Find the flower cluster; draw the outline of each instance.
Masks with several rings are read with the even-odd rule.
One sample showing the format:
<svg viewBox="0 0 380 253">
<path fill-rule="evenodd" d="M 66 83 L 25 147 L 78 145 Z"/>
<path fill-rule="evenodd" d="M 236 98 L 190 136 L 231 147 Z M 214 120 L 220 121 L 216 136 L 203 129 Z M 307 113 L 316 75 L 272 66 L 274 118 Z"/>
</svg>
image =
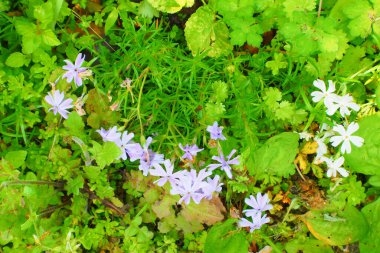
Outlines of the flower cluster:
<svg viewBox="0 0 380 253">
<path fill-rule="evenodd" d="M 67 80 L 67 82 L 72 82 L 74 79 L 74 83 L 78 86 L 81 86 L 83 82 L 82 83 L 82 78 L 89 76 L 92 74 L 86 67 L 82 67 L 85 58 L 80 52 L 76 58 L 74 65 L 70 60 L 64 60 L 67 64 L 62 68 L 66 71 L 62 78 Z M 66 110 L 74 107 L 72 99 L 68 99 L 64 100 L 64 91 L 54 90 L 53 91 L 48 93 L 49 94 L 45 97 L 45 101 L 52 106 L 48 111 L 53 111 L 54 115 L 58 113 L 67 120 L 69 112 Z"/>
<path fill-rule="evenodd" d="M 342 167 L 344 163 L 344 157 L 340 157 L 339 154 L 351 153 L 351 144 L 360 147 L 363 145 L 364 139 L 358 136 L 353 135 L 359 128 L 358 124 L 354 122 L 347 125 L 342 125 L 335 123 L 332 128 L 326 124 L 323 124 L 317 137 L 313 139 L 318 143 L 317 153 L 313 163 L 317 164 L 325 162 L 328 169 L 327 174 L 328 177 L 336 177 L 338 172 L 342 177 L 347 177 L 349 173 Z M 335 91 L 335 85 L 330 79 L 328 82 L 330 87 L 326 88 L 324 81 L 318 79 L 314 81 L 313 85 L 322 91 L 315 91 L 311 93 L 314 102 L 318 102 L 322 101 L 327 108 L 326 113 L 331 116 L 339 109 L 339 111 L 342 117 L 348 116 L 351 112 L 350 109 L 356 111 L 360 110 L 360 106 L 353 102 L 353 98 L 349 95 L 340 96 L 334 93 Z M 328 151 L 327 142 L 330 142 L 333 147 L 338 147 L 340 144 L 340 151 L 335 159 L 327 157 Z M 304 138 L 308 133 L 301 133 L 299 138 Z"/>
<path fill-rule="evenodd" d="M 311 93 L 312 99 L 315 103 L 323 100 L 323 102 L 327 109 L 326 111 L 329 116 L 334 115 L 338 109 L 342 117 L 349 116 L 351 112 L 350 109 L 355 111 L 359 111 L 360 107 L 359 105 L 353 102 L 353 97 L 347 94 L 342 96 L 335 94 L 335 84 L 330 80 L 328 81 L 329 85 L 327 89 L 325 83 L 321 80 L 318 79 L 313 82 L 313 85 L 322 91 L 315 91 Z"/>
<path fill-rule="evenodd" d="M 267 195 L 267 194 L 262 195 L 261 193 L 257 193 L 256 198 L 255 197 L 251 195 L 250 197 L 245 199 L 245 203 L 252 208 L 243 210 L 243 213 L 245 213 L 246 217 L 252 219 L 252 221 L 249 220 L 245 218 L 241 218 L 238 224 L 241 227 L 247 227 L 251 230 L 249 231 L 252 232 L 257 229 L 260 229 L 262 225 L 263 225 L 269 222 L 271 220 L 265 215 L 267 214 L 262 215 L 262 212 L 268 211 L 272 209 L 274 207 L 268 202 L 270 201 Z"/>
<path fill-rule="evenodd" d="M 235 165 L 239 164 L 238 157 L 231 159 L 236 150 L 234 150 L 225 158 L 219 149 L 219 156 L 214 156 L 211 158 L 219 163 L 209 165 L 198 172 L 192 168 L 190 171 L 185 170 L 174 172 L 174 166 L 170 160 L 164 159 L 164 155 L 156 153 L 149 147 L 153 140 L 150 136 L 143 145 L 133 142 L 134 134 L 127 131 L 119 132 L 116 126 L 106 130 L 102 128 L 97 131 L 105 142 L 114 142 L 120 149 L 122 154 L 119 158 L 123 160 L 129 159 L 132 163 L 138 159 L 140 163 L 139 168 L 143 173 L 144 176 L 150 175 L 160 177 L 155 183 L 160 186 L 164 186 L 168 181 L 171 187 L 170 193 L 173 195 L 181 195 L 179 203 L 189 204 L 192 199 L 198 205 L 203 198 L 211 199 L 214 193 L 219 193 L 222 189 L 222 183 L 220 183 L 220 178 L 217 174 L 212 178 L 212 173 L 215 169 L 219 168 L 225 172 L 229 178 L 233 178 L 230 165 Z M 192 161 L 198 153 L 202 151 L 197 145 L 185 145 L 179 144 L 180 149 L 186 153 L 180 158 Z M 218 131 L 218 137 L 223 136 L 221 130 L 215 121 L 213 130 Z"/>
</svg>

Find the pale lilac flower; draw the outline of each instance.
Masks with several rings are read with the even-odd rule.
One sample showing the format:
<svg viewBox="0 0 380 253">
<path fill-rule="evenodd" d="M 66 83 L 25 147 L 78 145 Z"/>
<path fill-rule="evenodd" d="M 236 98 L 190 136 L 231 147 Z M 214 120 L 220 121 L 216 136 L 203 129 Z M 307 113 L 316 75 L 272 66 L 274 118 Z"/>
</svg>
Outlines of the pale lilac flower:
<svg viewBox="0 0 380 253">
<path fill-rule="evenodd" d="M 252 218 L 252 222 L 242 217 L 238 223 L 239 228 L 240 227 L 248 227 L 250 228 L 250 232 L 252 232 L 257 229 L 260 229 L 262 225 L 263 225 L 270 222 L 270 219 L 264 214 L 262 217 L 260 211 L 258 214 L 257 212 L 254 216 L 250 217 Z"/>
<path fill-rule="evenodd" d="M 246 216 L 252 217 L 256 215 L 256 213 L 260 213 L 264 211 L 270 210 L 274 207 L 270 204 L 269 203 L 270 201 L 267 194 L 262 195 L 260 192 L 259 192 L 256 197 L 256 198 L 252 195 L 248 198 L 245 199 L 245 203 L 254 209 L 249 209 L 243 210 L 243 213 L 246 213 Z"/>
<path fill-rule="evenodd" d="M 328 81 L 329 85 L 328 89 L 326 89 L 326 86 L 323 80 L 318 79 L 313 82 L 313 85 L 321 90 L 322 91 L 315 91 L 311 93 L 312 99 L 314 102 L 318 102 L 322 100 L 322 99 L 325 101 L 323 101 L 326 107 L 328 107 L 335 101 L 336 95 L 334 92 L 335 92 L 335 84 L 330 80 Z"/>
<path fill-rule="evenodd" d="M 207 130 L 210 134 L 211 139 L 214 140 L 220 139 L 221 140 L 226 140 L 225 136 L 223 136 L 222 132 L 223 128 L 218 126 L 218 123 L 215 121 L 212 126 L 208 126 L 207 129 Z"/>
<path fill-rule="evenodd" d="M 121 144 L 121 133 L 117 131 L 117 126 L 115 126 L 111 128 L 107 130 L 106 130 L 102 128 L 100 130 L 96 130 L 101 136 L 104 142 L 113 142 L 117 145 L 120 146 Z"/>
<path fill-rule="evenodd" d="M 198 148 L 198 146 L 196 144 L 192 145 L 191 146 L 187 144 L 183 147 L 181 143 L 179 145 L 180 149 L 184 151 L 186 153 L 180 158 L 184 159 L 193 160 L 193 159 L 197 154 L 199 152 L 203 150 L 203 149 Z"/>
<path fill-rule="evenodd" d="M 126 160 L 127 158 L 128 151 L 131 149 L 133 149 L 135 143 L 132 143 L 131 140 L 133 139 L 134 135 L 134 133 L 128 133 L 128 131 L 124 131 L 122 135 L 121 136 L 120 142 L 119 146 L 122 152 L 121 156 L 119 157 L 123 160 Z"/>
<path fill-rule="evenodd" d="M 364 139 L 358 136 L 353 136 L 351 135 L 359 129 L 359 125 L 357 123 L 353 122 L 347 127 L 347 131 L 342 125 L 337 125 L 333 127 L 334 131 L 340 134 L 340 136 L 334 136 L 330 138 L 330 142 L 332 143 L 332 146 L 336 147 L 340 144 L 343 143 L 341 147 L 341 150 L 342 154 L 347 153 L 351 153 L 351 141 L 355 146 L 360 147 L 363 145 Z"/>
<path fill-rule="evenodd" d="M 336 98 L 334 101 L 334 103 L 327 108 L 327 113 L 328 115 L 332 115 L 339 109 L 341 116 L 344 117 L 350 115 L 350 113 L 351 113 L 349 109 L 351 109 L 355 111 L 359 111 L 360 110 L 360 106 L 357 104 L 353 102 L 353 97 L 347 94 L 343 96 L 336 96 Z"/>
<path fill-rule="evenodd" d="M 45 96 L 45 101 L 52 106 L 48 111 L 53 111 L 53 112 L 55 116 L 58 112 L 63 118 L 67 119 L 68 117 L 68 113 L 70 113 L 66 110 L 69 109 L 73 107 L 72 103 L 73 101 L 72 99 L 68 99 L 64 100 L 64 92 L 60 92 L 59 90 L 56 90 L 52 92 L 49 92 L 47 96 Z"/>
<path fill-rule="evenodd" d="M 336 177 L 338 171 L 343 177 L 347 177 L 349 175 L 348 171 L 343 168 L 342 166 L 344 162 L 344 157 L 339 157 L 338 159 L 334 160 L 330 159 L 325 157 L 324 159 L 323 157 L 323 161 L 326 162 L 328 169 L 327 173 L 327 177 Z"/>
<path fill-rule="evenodd" d="M 82 55 L 80 52 L 76 58 L 75 63 L 75 64 L 68 60 L 63 60 L 65 61 L 67 65 L 63 66 L 63 69 L 68 71 L 64 74 L 62 78 L 66 78 L 69 83 L 74 79 L 74 83 L 78 86 L 81 86 L 82 84 L 82 80 L 80 74 L 81 73 L 86 71 L 88 69 L 85 67 L 81 67 L 82 63 L 83 64 L 85 57 L 84 55 L 82 59 Z"/>
<path fill-rule="evenodd" d="M 228 177 L 228 178 L 232 178 L 232 174 L 230 165 L 232 164 L 237 165 L 239 164 L 239 156 L 235 157 L 234 159 L 230 160 L 236 151 L 234 148 L 228 156 L 227 157 L 227 161 L 224 157 L 223 153 L 220 150 L 219 152 L 219 156 L 212 156 L 212 159 L 217 161 L 220 163 L 218 164 L 211 164 L 207 167 L 212 171 L 215 170 L 217 168 L 221 167 L 222 170 L 224 170 Z"/>
<path fill-rule="evenodd" d="M 171 160 L 165 160 L 163 163 L 164 167 L 165 165 L 165 170 L 159 163 L 153 164 L 154 169 L 150 169 L 149 171 L 150 175 L 162 177 L 154 182 L 155 183 L 159 186 L 161 186 L 165 185 L 165 183 L 169 181 L 172 185 L 176 183 L 176 181 L 175 180 L 181 175 L 177 173 L 173 173 L 174 167 L 174 165 L 169 161 Z"/>
<path fill-rule="evenodd" d="M 140 163 L 139 168 L 143 173 L 144 176 L 147 176 L 150 168 L 151 168 L 156 164 L 163 163 L 164 161 L 164 155 L 153 152 L 149 147 L 153 139 L 150 137 L 148 137 L 142 149 L 142 153 L 139 159 L 140 159 Z"/>
<path fill-rule="evenodd" d="M 216 175 L 213 179 L 209 178 L 207 178 L 207 185 L 206 185 L 202 188 L 203 194 L 204 192 L 204 197 L 210 200 L 212 197 L 214 192 L 221 192 L 223 183 L 221 183 L 219 182 L 220 178 L 219 175 Z"/>
<path fill-rule="evenodd" d="M 205 196 L 202 189 L 204 188 L 207 183 L 202 180 L 212 173 L 205 171 L 207 170 L 202 170 L 197 174 L 195 170 L 191 170 L 191 172 L 185 171 L 179 174 L 177 179 L 173 185 L 172 183 L 172 188 L 170 192 L 173 195 L 177 194 L 181 195 L 179 202 L 180 203 L 184 202 L 185 204 L 189 204 L 192 198 L 196 204 L 200 204 L 200 202 Z"/>
<path fill-rule="evenodd" d="M 126 147 L 126 151 L 129 157 L 131 162 L 133 162 L 139 159 L 143 156 L 144 152 L 144 151 L 140 144 L 138 143 L 132 143 L 127 146 L 129 147 Z"/>
</svg>

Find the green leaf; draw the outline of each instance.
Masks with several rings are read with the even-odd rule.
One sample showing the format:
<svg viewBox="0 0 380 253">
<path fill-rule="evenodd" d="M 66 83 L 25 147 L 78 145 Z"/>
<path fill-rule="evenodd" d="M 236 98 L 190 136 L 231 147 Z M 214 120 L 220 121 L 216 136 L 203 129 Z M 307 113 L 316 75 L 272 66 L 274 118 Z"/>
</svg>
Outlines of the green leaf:
<svg viewBox="0 0 380 253">
<path fill-rule="evenodd" d="M 204 247 L 204 253 L 218 253 L 222 252 L 225 253 L 248 252 L 248 248 L 249 244 L 245 237 L 244 232 L 238 231 L 235 224 L 236 220 L 230 219 L 224 222 L 213 226 L 208 233 Z"/>
<path fill-rule="evenodd" d="M 311 11 L 315 9 L 317 1 L 315 0 L 287 0 L 282 4 L 284 5 L 284 9 L 288 17 L 291 18 L 293 17 L 294 12 L 302 12 Z"/>
<path fill-rule="evenodd" d="M 115 23 L 116 22 L 119 15 L 119 13 L 118 9 L 114 7 L 108 16 L 105 22 L 105 34 L 108 34 L 109 30 Z"/>
<path fill-rule="evenodd" d="M 8 152 L 5 156 L 5 160 L 9 162 L 13 165 L 14 168 L 18 168 L 24 165 L 27 154 L 27 151 L 21 150 L 17 151 L 12 151 Z"/>
<path fill-rule="evenodd" d="M 42 35 L 42 39 L 43 43 L 49 46 L 57 46 L 61 44 L 61 43 L 52 30 L 48 29 L 48 30 L 43 31 Z"/>
<path fill-rule="evenodd" d="M 295 172 L 295 168 L 293 163 L 298 151 L 298 143 L 299 137 L 297 133 L 284 132 L 271 138 L 267 140 L 265 144 L 253 153 L 253 159 L 252 163 L 254 166 L 248 169 L 251 174 L 260 178 L 266 175 L 272 175 L 276 176 L 287 177 Z"/>
<path fill-rule="evenodd" d="M 155 8 L 160 11 L 170 13 L 175 13 L 179 11 L 184 7 L 190 7 L 194 4 L 194 0 L 148 0 L 149 3 Z"/>
<path fill-rule="evenodd" d="M 48 28 L 50 24 L 54 21 L 54 16 L 55 12 L 53 10 L 52 2 L 49 1 L 41 5 L 39 5 L 34 7 L 34 17 L 39 21 L 42 28 Z"/>
<path fill-rule="evenodd" d="M 307 226 L 310 232 L 318 239 L 329 245 L 336 246 L 350 244 L 358 241 L 366 237 L 368 230 L 368 224 L 362 213 L 352 206 L 348 206 L 342 211 L 338 211 L 337 214 L 331 214 L 324 210 L 316 210 L 310 211 L 303 216 L 302 220 Z"/>
<path fill-rule="evenodd" d="M 66 119 L 63 123 L 63 125 L 67 128 L 70 135 L 78 137 L 82 139 L 84 139 L 88 136 L 83 131 L 85 126 L 83 121 L 82 119 L 76 111 L 74 111 L 69 114 L 68 119 Z"/>
<path fill-rule="evenodd" d="M 371 176 L 368 181 L 369 184 L 375 187 L 380 187 L 380 175 L 373 175 L 375 176 Z"/>
<path fill-rule="evenodd" d="M 358 122 L 359 126 L 359 130 L 353 134 L 356 136 L 360 136 L 364 139 L 364 143 L 362 147 L 357 147 L 351 143 L 352 150 L 350 154 L 345 154 L 345 163 L 349 166 L 351 171 L 361 173 L 368 175 L 380 175 L 379 165 L 380 163 L 380 145 L 379 147 L 380 139 L 380 114 L 378 113 L 364 118 Z"/>
<path fill-rule="evenodd" d="M 221 21 L 217 21 L 215 13 L 207 6 L 202 6 L 192 15 L 186 23 L 185 34 L 186 40 L 189 48 L 194 56 L 199 54 L 205 51 L 207 51 L 208 56 L 214 57 L 218 57 L 222 55 L 228 54 L 232 50 L 232 46 L 230 45 L 228 40 L 229 34 L 228 29 L 225 24 Z"/>
<path fill-rule="evenodd" d="M 286 243 L 285 248 L 287 253 L 297 253 L 301 252 L 314 253 L 334 253 L 330 246 L 326 245 L 322 242 L 318 240 L 306 238 L 302 239 L 298 239 L 292 240 Z"/>
<path fill-rule="evenodd" d="M 94 141 L 92 141 L 93 145 L 93 148 L 89 149 L 89 150 L 93 155 L 99 167 L 103 168 L 107 165 L 109 165 L 117 159 L 121 155 L 121 151 L 120 149 L 115 143 L 111 142 L 106 142 L 102 145 Z"/>
<path fill-rule="evenodd" d="M 366 219 L 369 225 L 369 232 L 367 236 L 361 240 L 360 240 L 359 244 L 360 252 L 380 252 L 380 242 L 379 238 L 380 230 L 380 199 L 379 197 L 376 201 L 365 206 L 361 211 L 364 216 Z"/>
<path fill-rule="evenodd" d="M 285 68 L 288 66 L 288 62 L 284 61 L 283 60 L 283 54 L 275 53 L 272 61 L 267 61 L 265 65 L 267 68 L 271 69 L 273 75 L 278 75 L 280 69 Z M 281 98 L 280 99 L 281 101 Z"/>
<path fill-rule="evenodd" d="M 84 181 L 83 177 L 79 175 L 76 178 L 68 180 L 66 187 L 65 185 L 65 190 L 66 188 L 68 194 L 79 195 L 81 187 L 83 189 Z"/>
<path fill-rule="evenodd" d="M 7 58 L 5 63 L 7 66 L 16 68 L 21 67 L 25 64 L 25 55 L 19 52 L 14 52 Z"/>
<path fill-rule="evenodd" d="M 154 17 L 158 17 L 159 13 L 157 10 L 158 9 L 153 8 L 151 4 L 150 4 L 148 0 L 143 0 L 139 5 L 138 14 L 143 17 L 148 19 L 152 19 Z"/>
</svg>

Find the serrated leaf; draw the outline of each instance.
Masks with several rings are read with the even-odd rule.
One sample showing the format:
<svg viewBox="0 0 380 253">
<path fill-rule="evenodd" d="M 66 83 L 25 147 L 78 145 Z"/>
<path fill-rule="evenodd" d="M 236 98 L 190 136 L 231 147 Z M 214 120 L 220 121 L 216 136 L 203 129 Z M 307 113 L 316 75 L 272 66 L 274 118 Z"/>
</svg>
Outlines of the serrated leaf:
<svg viewBox="0 0 380 253">
<path fill-rule="evenodd" d="M 119 15 L 119 13 L 118 9 L 114 7 L 110 13 L 109 14 L 105 22 L 105 34 L 109 34 L 108 33 L 110 29 L 115 23 L 116 22 Z"/>
<path fill-rule="evenodd" d="M 282 120 L 287 121 L 285 120 L 290 120 L 295 113 L 295 105 L 287 101 L 282 101 L 278 106 L 275 111 L 275 115 L 276 119 Z"/>
<path fill-rule="evenodd" d="M 54 21 L 54 17 L 55 13 L 53 10 L 52 2 L 49 1 L 41 5 L 39 5 L 34 7 L 34 17 L 39 21 L 42 28 L 48 28 L 49 25 Z"/>
<path fill-rule="evenodd" d="M 217 57 L 227 54 L 231 51 L 232 47 L 229 43 L 229 34 L 228 29 L 225 24 L 221 21 L 216 20 L 216 15 L 210 8 L 206 6 L 202 6 L 192 15 L 186 23 L 185 34 L 186 40 L 189 48 L 194 56 L 199 54 L 207 50 L 208 56 Z"/>
<path fill-rule="evenodd" d="M 9 56 L 6 60 L 5 64 L 10 67 L 18 68 L 21 67 L 25 64 L 25 55 L 19 52 L 15 52 L 10 55 Z"/>
<path fill-rule="evenodd" d="M 148 19 L 152 19 L 153 17 L 157 17 L 159 14 L 159 12 L 150 4 L 148 0 L 143 0 L 139 5 L 138 14 L 143 17 Z"/>
<path fill-rule="evenodd" d="M 49 46 L 57 46 L 61 44 L 61 43 L 52 30 L 49 29 L 42 32 L 42 39 L 43 43 Z"/>
<path fill-rule="evenodd" d="M 66 188 L 68 194 L 79 195 L 81 187 L 83 189 L 84 181 L 83 177 L 79 175 L 73 179 L 68 180 L 66 187 L 65 185 L 65 190 Z"/>
<path fill-rule="evenodd" d="M 93 142 L 93 147 L 89 150 L 93 155 L 99 167 L 103 168 L 107 165 L 109 165 L 117 159 L 121 155 L 121 151 L 120 149 L 115 143 L 111 142 L 106 142 L 102 145 L 94 141 Z"/>
<path fill-rule="evenodd" d="M 368 224 L 362 213 L 358 211 L 355 207 L 347 206 L 343 211 L 339 211 L 335 214 L 331 215 L 327 212 L 323 210 L 314 210 L 310 211 L 303 216 L 302 220 L 307 226 L 310 232 L 318 239 L 324 242 L 329 245 L 336 246 L 345 245 L 350 244 L 356 242 L 365 237 L 368 231 Z"/>
<path fill-rule="evenodd" d="M 85 135 L 83 131 L 85 126 L 83 121 L 82 119 L 77 112 L 74 111 L 69 114 L 68 119 L 66 119 L 63 123 L 63 125 L 67 128 L 70 135 L 82 138 Z"/>
<path fill-rule="evenodd" d="M 222 214 L 226 212 L 226 210 L 218 196 L 214 196 L 211 200 L 206 199 L 202 199 L 202 200 L 198 205 L 192 202 L 188 205 L 184 206 L 180 214 L 189 222 L 196 221 L 207 224 L 207 225 L 211 225 L 215 223 L 224 219 L 224 215 Z"/>
<path fill-rule="evenodd" d="M 266 175 L 287 177 L 295 172 L 295 166 L 293 162 L 298 152 L 298 145 L 299 135 L 296 133 L 285 132 L 271 138 L 260 148 L 253 153 L 253 162 L 252 160 L 253 167 L 249 169 L 250 173 L 260 178 Z"/>
<path fill-rule="evenodd" d="M 27 155 L 27 151 L 21 150 L 17 151 L 11 151 L 6 154 L 4 158 L 5 158 L 5 160 L 12 164 L 12 165 L 14 168 L 18 168 L 22 166 L 25 162 L 26 157 Z"/>
<path fill-rule="evenodd" d="M 244 232 L 237 230 L 236 225 L 236 220 L 230 219 L 224 222 L 213 226 L 208 233 L 205 244 L 204 249 L 204 253 L 218 253 L 222 252 L 225 253 L 248 252 L 248 248 L 249 244 L 245 236 Z"/>
<path fill-rule="evenodd" d="M 273 75 L 277 75 L 279 74 L 279 70 L 288 66 L 288 62 L 284 61 L 283 60 L 283 54 L 275 53 L 272 61 L 267 61 L 265 65 L 267 68 L 271 69 Z M 281 98 L 280 99 L 281 101 Z"/>
</svg>

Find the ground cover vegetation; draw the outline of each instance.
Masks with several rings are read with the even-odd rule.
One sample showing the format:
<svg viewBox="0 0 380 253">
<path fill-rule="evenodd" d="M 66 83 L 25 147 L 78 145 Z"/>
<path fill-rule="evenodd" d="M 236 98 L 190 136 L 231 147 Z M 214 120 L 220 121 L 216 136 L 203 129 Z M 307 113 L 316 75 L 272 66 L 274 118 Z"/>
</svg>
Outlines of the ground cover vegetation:
<svg viewBox="0 0 380 253">
<path fill-rule="evenodd" d="M 379 66 L 380 0 L 215 0 L 205 1 L 183 0 L 71 0 L 1 0 L 0 5 L 0 245 L 0 252 L 226 252 L 287 252 L 291 253 L 380 252 L 380 199 L 380 116 L 378 110 L 380 101 Z"/>
</svg>

